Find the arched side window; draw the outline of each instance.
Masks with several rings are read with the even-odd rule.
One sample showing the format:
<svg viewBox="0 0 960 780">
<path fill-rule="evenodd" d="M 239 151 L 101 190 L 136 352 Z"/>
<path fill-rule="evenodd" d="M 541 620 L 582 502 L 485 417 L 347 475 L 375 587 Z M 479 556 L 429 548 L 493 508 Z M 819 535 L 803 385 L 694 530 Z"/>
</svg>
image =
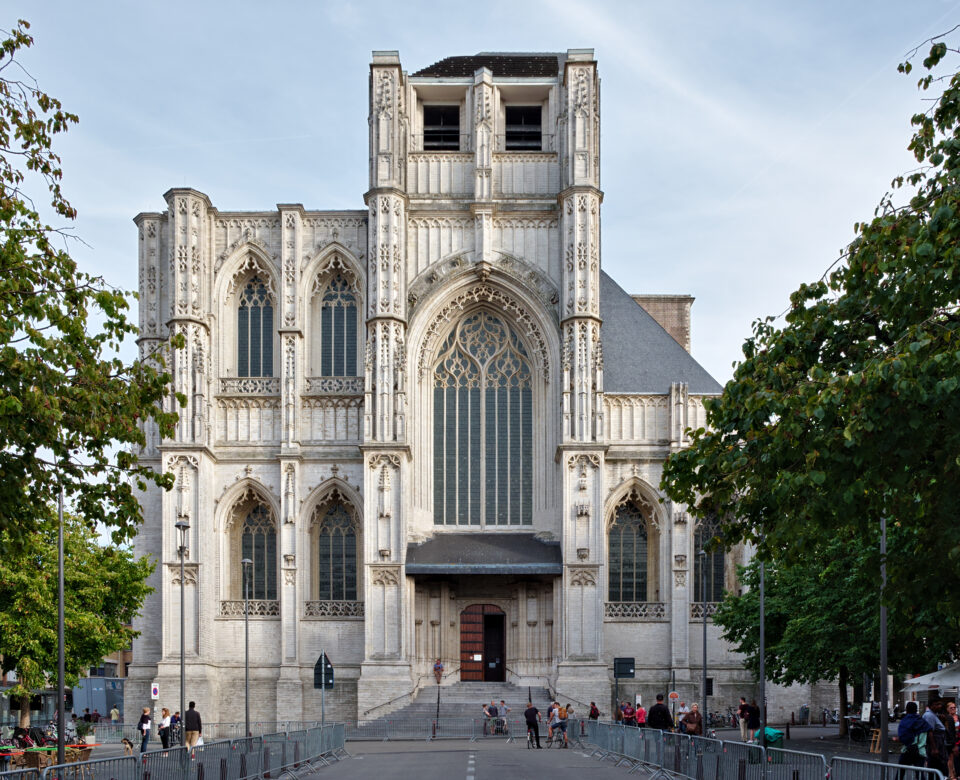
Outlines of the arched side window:
<svg viewBox="0 0 960 780">
<path fill-rule="evenodd" d="M 247 282 L 238 299 L 237 320 L 237 376 L 242 377 L 273 377 L 273 360 L 274 306 L 265 281 L 259 276 L 253 276 Z"/>
<path fill-rule="evenodd" d="M 532 468 L 533 418 L 531 362 L 518 335 L 496 314 L 482 309 L 460 321 L 442 345 L 434 370 L 434 439 L 433 456 L 435 524 L 462 525 L 528 525 L 532 523 Z"/>
<path fill-rule="evenodd" d="M 248 592 L 249 598 L 256 600 L 277 600 L 277 532 L 269 509 L 262 504 L 258 504 L 246 514 L 243 522 L 241 540 L 241 558 L 253 561 L 249 571 Z"/>
<path fill-rule="evenodd" d="M 704 582 L 706 586 L 705 600 L 709 603 L 723 601 L 725 574 L 725 550 L 721 547 L 707 551 L 706 560 L 699 554 L 717 534 L 718 524 L 714 518 L 704 518 L 698 525 L 695 533 L 694 544 L 694 590 L 691 596 L 692 602 L 699 602 L 704 600 Z"/>
<path fill-rule="evenodd" d="M 356 290 L 342 273 L 337 273 L 331 277 L 317 280 L 311 304 L 311 359 L 310 374 L 316 376 L 358 376 L 358 335 L 360 307 Z"/>
<path fill-rule="evenodd" d="M 649 560 L 648 527 L 647 520 L 641 508 L 635 500 L 628 500 L 616 508 L 614 520 L 609 531 L 608 565 L 609 577 L 608 600 L 612 602 L 648 602 L 648 576 Z"/>
<path fill-rule="evenodd" d="M 342 502 L 333 501 L 317 513 L 315 535 L 315 575 L 316 579 L 315 598 L 321 600 L 355 601 L 358 597 L 358 549 L 356 529 L 352 517 Z"/>
</svg>

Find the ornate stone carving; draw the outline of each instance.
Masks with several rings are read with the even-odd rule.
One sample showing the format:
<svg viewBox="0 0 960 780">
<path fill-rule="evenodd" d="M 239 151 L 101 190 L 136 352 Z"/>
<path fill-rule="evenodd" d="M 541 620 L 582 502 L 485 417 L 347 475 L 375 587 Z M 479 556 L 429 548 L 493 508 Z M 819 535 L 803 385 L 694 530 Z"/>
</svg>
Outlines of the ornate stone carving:
<svg viewBox="0 0 960 780">
<path fill-rule="evenodd" d="M 601 464 L 600 456 L 595 454 L 581 454 L 569 456 L 567 462 L 568 469 L 573 470 L 579 466 L 584 470 L 589 465 L 595 468 L 599 468 Z"/>
<path fill-rule="evenodd" d="M 248 601 L 250 616 L 265 617 L 279 617 L 280 613 L 280 604 L 279 600 L 256 600 L 252 599 Z M 220 603 L 220 611 L 219 613 L 221 617 L 244 617 L 245 604 L 244 600 L 222 600 Z"/>
<path fill-rule="evenodd" d="M 355 618 L 362 618 L 365 613 L 363 601 L 348 601 L 325 600 L 321 601 L 305 601 L 305 617 L 311 618 L 324 617 L 332 618 L 336 617 Z"/>
<path fill-rule="evenodd" d="M 220 381 L 220 394 L 249 395 L 280 395 L 280 381 L 279 377 L 222 377 Z"/>
<path fill-rule="evenodd" d="M 374 103 L 374 112 L 378 118 L 392 119 L 393 115 L 393 107 L 394 75 L 392 70 L 379 70 L 376 81 Z"/>
<path fill-rule="evenodd" d="M 663 620 L 667 617 L 666 604 L 658 602 L 606 602 L 604 612 L 605 618 L 628 621 Z"/>
<path fill-rule="evenodd" d="M 284 468 L 284 501 L 286 510 L 284 520 L 285 524 L 291 524 L 296 522 L 295 500 L 295 466 L 291 463 L 287 463 Z"/>
<path fill-rule="evenodd" d="M 277 290 L 272 268 L 267 265 L 257 256 L 249 253 L 246 258 L 240 263 L 233 273 L 227 286 L 226 293 L 227 297 L 233 297 L 241 281 L 254 274 L 261 275 L 274 302 L 278 300 Z"/>
<path fill-rule="evenodd" d="M 570 568 L 570 584 L 576 586 L 595 587 L 597 583 L 597 572 L 595 568 Z"/>
<path fill-rule="evenodd" d="M 283 569 L 284 581 L 284 585 L 291 586 L 295 585 L 296 579 L 296 569 L 286 568 L 288 569 Z"/>
<path fill-rule="evenodd" d="M 674 573 L 675 588 L 682 588 L 686 587 L 687 573 L 685 570 L 675 570 Z"/>
<path fill-rule="evenodd" d="M 308 377 L 306 380 L 305 395 L 320 396 L 326 395 L 335 396 L 362 395 L 364 390 L 364 379 L 361 375 L 354 377 Z"/>
<path fill-rule="evenodd" d="M 184 586 L 196 586 L 198 583 L 198 564 L 184 564 Z M 180 583 L 180 568 L 179 563 L 172 563 L 167 565 L 171 575 L 171 585 L 179 587 Z"/>
<path fill-rule="evenodd" d="M 399 456 L 394 454 L 381 453 L 376 455 L 371 455 L 368 459 L 368 468 L 374 470 L 382 466 L 387 465 L 399 469 L 401 465 L 401 461 Z"/>
<path fill-rule="evenodd" d="M 702 619 L 705 611 L 707 617 L 710 618 L 716 613 L 720 605 L 719 602 L 691 602 L 690 605 L 690 619 Z"/>
<path fill-rule="evenodd" d="M 371 566 L 371 584 L 383 586 L 396 586 L 399 584 L 400 572 L 399 566 Z"/>
<path fill-rule="evenodd" d="M 489 304 L 498 310 L 507 313 L 521 329 L 522 334 L 532 347 L 533 357 L 539 372 L 545 382 L 549 382 L 549 364 L 547 342 L 545 337 L 525 307 L 504 291 L 486 284 L 479 284 L 473 288 L 461 294 L 442 309 L 430 324 L 422 341 L 418 361 L 418 371 L 421 378 L 424 376 L 440 335 L 447 329 L 447 324 L 475 304 Z"/>
<path fill-rule="evenodd" d="M 255 231 L 251 228 L 247 226 L 241 236 L 234 241 L 221 252 L 216 261 L 214 267 L 214 272 L 218 273 L 224 263 L 242 247 L 246 245 L 257 248 L 267 256 L 277 260 L 279 255 L 270 251 L 270 247 L 261 239 L 257 237 Z"/>
</svg>

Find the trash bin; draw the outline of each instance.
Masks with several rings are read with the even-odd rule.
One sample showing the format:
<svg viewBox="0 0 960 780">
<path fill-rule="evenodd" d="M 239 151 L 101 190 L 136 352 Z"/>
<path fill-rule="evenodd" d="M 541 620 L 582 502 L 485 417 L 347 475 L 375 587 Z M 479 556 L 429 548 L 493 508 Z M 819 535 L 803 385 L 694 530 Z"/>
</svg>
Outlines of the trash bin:
<svg viewBox="0 0 960 780">
<path fill-rule="evenodd" d="M 783 749 L 785 733 L 782 731 L 768 727 L 764 727 L 764 741 L 767 748 Z M 783 755 L 774 751 L 773 755 L 768 753 L 768 761 L 771 763 L 782 763 L 783 759 Z"/>
<path fill-rule="evenodd" d="M 809 725 L 810 710 L 808 705 L 802 705 L 800 709 L 799 723 L 802 725 Z"/>
</svg>

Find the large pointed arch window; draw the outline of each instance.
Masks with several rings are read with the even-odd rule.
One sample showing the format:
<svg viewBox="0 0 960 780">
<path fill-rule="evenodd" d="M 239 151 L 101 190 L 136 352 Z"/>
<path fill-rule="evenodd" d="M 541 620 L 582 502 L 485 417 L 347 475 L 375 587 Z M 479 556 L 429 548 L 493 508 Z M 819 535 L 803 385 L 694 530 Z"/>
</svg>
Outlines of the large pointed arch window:
<svg viewBox="0 0 960 780">
<path fill-rule="evenodd" d="M 253 276 L 247 282 L 239 296 L 237 314 L 237 376 L 242 377 L 273 377 L 273 358 L 274 306 L 266 282 L 259 276 Z"/>
<path fill-rule="evenodd" d="M 241 553 L 244 559 L 252 561 L 249 574 L 248 592 L 251 599 L 258 600 L 277 600 L 277 533 L 270 511 L 263 504 L 259 504 L 246 515 L 243 525 L 241 541 Z"/>
<path fill-rule="evenodd" d="M 710 550 L 711 542 L 718 533 L 719 524 L 715 516 L 703 518 L 697 525 L 694 540 L 694 590 L 691 596 L 691 603 L 704 601 L 704 594 L 706 603 L 715 603 L 723 600 L 725 573 L 725 553 L 722 545 Z M 700 550 L 707 550 L 706 556 L 700 555 Z"/>
<path fill-rule="evenodd" d="M 450 525 L 528 525 L 532 523 L 532 443 L 533 417 L 531 364 L 521 340 L 499 315 L 482 309 L 461 320 L 443 343 L 434 370 L 434 523 Z"/>
<path fill-rule="evenodd" d="M 343 275 L 337 274 L 318 287 L 313 300 L 312 371 L 318 376 L 356 376 L 358 371 L 358 317 L 359 309 L 357 295 Z"/>
<path fill-rule="evenodd" d="M 221 570 L 225 578 L 220 614 L 229 617 L 242 617 L 244 613 L 244 596 L 249 600 L 250 616 L 279 616 L 278 585 L 279 550 L 278 545 L 278 527 L 276 515 L 258 491 L 251 487 L 237 498 L 230 511 Z M 249 559 L 250 564 L 245 566 L 241 563 Z"/>
<path fill-rule="evenodd" d="M 357 601 L 358 544 L 356 528 L 353 518 L 344 503 L 334 500 L 315 514 L 315 536 L 316 540 L 315 575 L 316 579 L 315 598 L 320 600 Z"/>
<path fill-rule="evenodd" d="M 609 577 L 608 602 L 648 602 L 648 579 L 650 550 L 647 520 L 639 503 L 631 498 L 616 507 L 614 520 L 609 531 L 608 563 Z"/>
</svg>

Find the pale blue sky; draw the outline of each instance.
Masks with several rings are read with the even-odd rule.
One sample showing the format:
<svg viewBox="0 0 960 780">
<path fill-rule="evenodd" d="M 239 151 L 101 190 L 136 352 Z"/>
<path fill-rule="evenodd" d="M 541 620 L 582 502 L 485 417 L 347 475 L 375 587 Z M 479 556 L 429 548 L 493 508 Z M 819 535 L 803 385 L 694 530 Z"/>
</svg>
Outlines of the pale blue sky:
<svg viewBox="0 0 960 780">
<path fill-rule="evenodd" d="M 599 2 L 495 0 L 476 5 L 409 2 L 51 2 L 6 2 L 0 25 L 8 30 L 17 16 L 30 19 L 37 44 L 21 59 L 44 88 L 82 119 L 58 144 L 65 168 L 65 191 L 80 213 L 76 231 L 89 246 L 72 247 L 82 266 L 129 290 L 137 286 L 135 213 L 164 209 L 163 191 L 181 185 L 200 189 L 222 210 L 267 210 L 279 203 L 301 202 L 309 209 L 363 208 L 362 194 L 367 187 L 367 78 L 371 49 L 398 49 L 405 69 L 412 72 L 446 56 L 487 51 L 556 51 L 594 47 L 602 81 L 603 265 L 628 292 L 693 294 L 693 355 L 723 383 L 755 318 L 784 311 L 790 290 L 821 275 L 852 237 L 852 223 L 868 217 L 894 175 L 908 168 L 909 116 L 923 105 L 911 77 L 895 73 L 906 51 L 960 21 L 960 2 L 932 0 L 905 2 Z"/>
</svg>

